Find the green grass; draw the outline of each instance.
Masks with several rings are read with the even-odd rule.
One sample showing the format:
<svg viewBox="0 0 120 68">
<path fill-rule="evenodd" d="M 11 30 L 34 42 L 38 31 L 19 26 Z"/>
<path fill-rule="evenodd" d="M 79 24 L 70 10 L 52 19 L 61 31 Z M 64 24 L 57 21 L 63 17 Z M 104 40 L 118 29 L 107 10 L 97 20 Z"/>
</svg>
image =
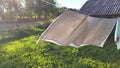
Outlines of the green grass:
<svg viewBox="0 0 120 68">
<path fill-rule="evenodd" d="M 92 46 L 87 46 L 79 48 L 75 48 L 66 46 L 60 46 L 50 43 L 43 41 L 42 41 L 38 44 L 36 44 L 36 42 L 39 36 L 45 29 L 46 28 L 42 29 L 44 28 L 40 26 L 41 27 L 29 29 L 24 29 L 16 31 L 11 33 L 9 31 L 8 35 L 11 34 L 10 36 L 5 38 L 1 38 L 0 43 L 1 43 L 0 50 L 0 68 L 120 68 L 120 52 L 113 43 L 112 39 L 110 38 L 108 39 L 103 48 Z"/>
</svg>

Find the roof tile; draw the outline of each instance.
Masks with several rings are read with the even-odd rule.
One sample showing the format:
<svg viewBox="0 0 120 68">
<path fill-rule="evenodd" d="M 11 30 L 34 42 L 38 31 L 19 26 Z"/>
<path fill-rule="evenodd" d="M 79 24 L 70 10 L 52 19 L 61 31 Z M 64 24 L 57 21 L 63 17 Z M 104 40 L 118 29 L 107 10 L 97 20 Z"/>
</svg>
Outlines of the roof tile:
<svg viewBox="0 0 120 68">
<path fill-rule="evenodd" d="M 120 17 L 120 0 L 88 0 L 83 6 L 80 10 L 80 13 L 87 15 L 93 16 L 96 17 L 105 17 L 109 18 L 116 17 Z"/>
</svg>

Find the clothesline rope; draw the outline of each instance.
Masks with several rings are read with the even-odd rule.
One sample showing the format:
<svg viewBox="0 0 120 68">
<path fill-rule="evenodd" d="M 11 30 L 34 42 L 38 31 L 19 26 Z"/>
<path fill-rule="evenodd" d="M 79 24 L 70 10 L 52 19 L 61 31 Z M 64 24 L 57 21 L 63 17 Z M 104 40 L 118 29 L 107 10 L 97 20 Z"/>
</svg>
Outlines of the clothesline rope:
<svg viewBox="0 0 120 68">
<path fill-rule="evenodd" d="M 40 0 L 48 4 L 52 5 L 56 7 L 56 5 L 47 1 L 43 0 Z"/>
<path fill-rule="evenodd" d="M 41 0 L 41 1 L 47 3 L 45 4 L 49 4 L 56 7 L 57 5 L 49 2 L 45 0 Z M 58 6 L 63 7 L 65 6 L 60 6 L 60 5 Z M 64 8 L 64 10 L 65 10 L 65 9 Z"/>
</svg>

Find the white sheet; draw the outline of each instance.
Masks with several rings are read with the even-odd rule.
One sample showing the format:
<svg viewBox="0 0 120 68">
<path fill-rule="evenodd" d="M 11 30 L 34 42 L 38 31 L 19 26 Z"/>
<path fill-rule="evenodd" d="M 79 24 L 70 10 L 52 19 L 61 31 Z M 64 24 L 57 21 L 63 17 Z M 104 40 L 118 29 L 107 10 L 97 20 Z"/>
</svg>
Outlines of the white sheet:
<svg viewBox="0 0 120 68">
<path fill-rule="evenodd" d="M 91 17 L 84 15 L 83 15 L 79 13 L 68 10 L 65 11 L 57 18 L 55 22 L 50 25 L 40 37 L 39 40 L 43 40 L 57 44 L 63 46 L 68 46 L 79 47 L 88 45 L 92 45 L 96 46 L 103 47 L 103 46 L 105 42 L 112 30 L 115 25 L 115 24 L 117 21 L 117 19 L 107 19 L 97 18 Z"/>
</svg>

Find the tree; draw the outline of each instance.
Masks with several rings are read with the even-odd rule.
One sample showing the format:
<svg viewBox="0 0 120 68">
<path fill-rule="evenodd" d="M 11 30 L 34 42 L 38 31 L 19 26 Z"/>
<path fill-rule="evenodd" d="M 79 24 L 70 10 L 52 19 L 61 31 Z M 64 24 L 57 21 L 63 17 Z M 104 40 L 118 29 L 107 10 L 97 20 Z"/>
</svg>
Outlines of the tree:
<svg viewBox="0 0 120 68">
<path fill-rule="evenodd" d="M 19 14 L 19 11 L 21 8 L 20 0 L 0 0 L 1 2 L 0 1 L 0 6 L 1 6 L 3 11 L 4 11 L 3 17 L 2 18 L 12 19 L 10 18 L 16 19 Z"/>
<path fill-rule="evenodd" d="M 34 6 L 34 11 L 39 16 L 39 19 L 41 15 L 43 15 L 44 14 L 46 18 L 51 15 L 50 14 L 54 14 L 57 13 L 57 9 L 56 6 L 51 5 L 51 4 L 56 4 L 55 0 L 45 0 L 45 1 L 42 1 L 42 0 L 36 0 L 34 2 L 35 3 L 35 6 Z M 50 4 L 50 3 L 52 3 Z M 47 2 L 48 2 L 48 3 Z"/>
<path fill-rule="evenodd" d="M 44 8 L 44 10 L 46 15 L 44 16 L 48 17 L 46 16 L 50 17 L 52 14 L 52 16 L 56 16 L 58 13 L 59 9 L 55 6 L 56 5 L 56 1 L 54 0 L 45 0 L 50 3 L 52 4 L 49 4 Z M 53 4 L 54 4 L 54 5 L 50 5 Z"/>
<path fill-rule="evenodd" d="M 25 11 L 26 9 L 28 16 L 29 14 L 29 16 L 31 19 L 34 13 L 34 1 L 36 0 L 25 0 Z"/>
</svg>

